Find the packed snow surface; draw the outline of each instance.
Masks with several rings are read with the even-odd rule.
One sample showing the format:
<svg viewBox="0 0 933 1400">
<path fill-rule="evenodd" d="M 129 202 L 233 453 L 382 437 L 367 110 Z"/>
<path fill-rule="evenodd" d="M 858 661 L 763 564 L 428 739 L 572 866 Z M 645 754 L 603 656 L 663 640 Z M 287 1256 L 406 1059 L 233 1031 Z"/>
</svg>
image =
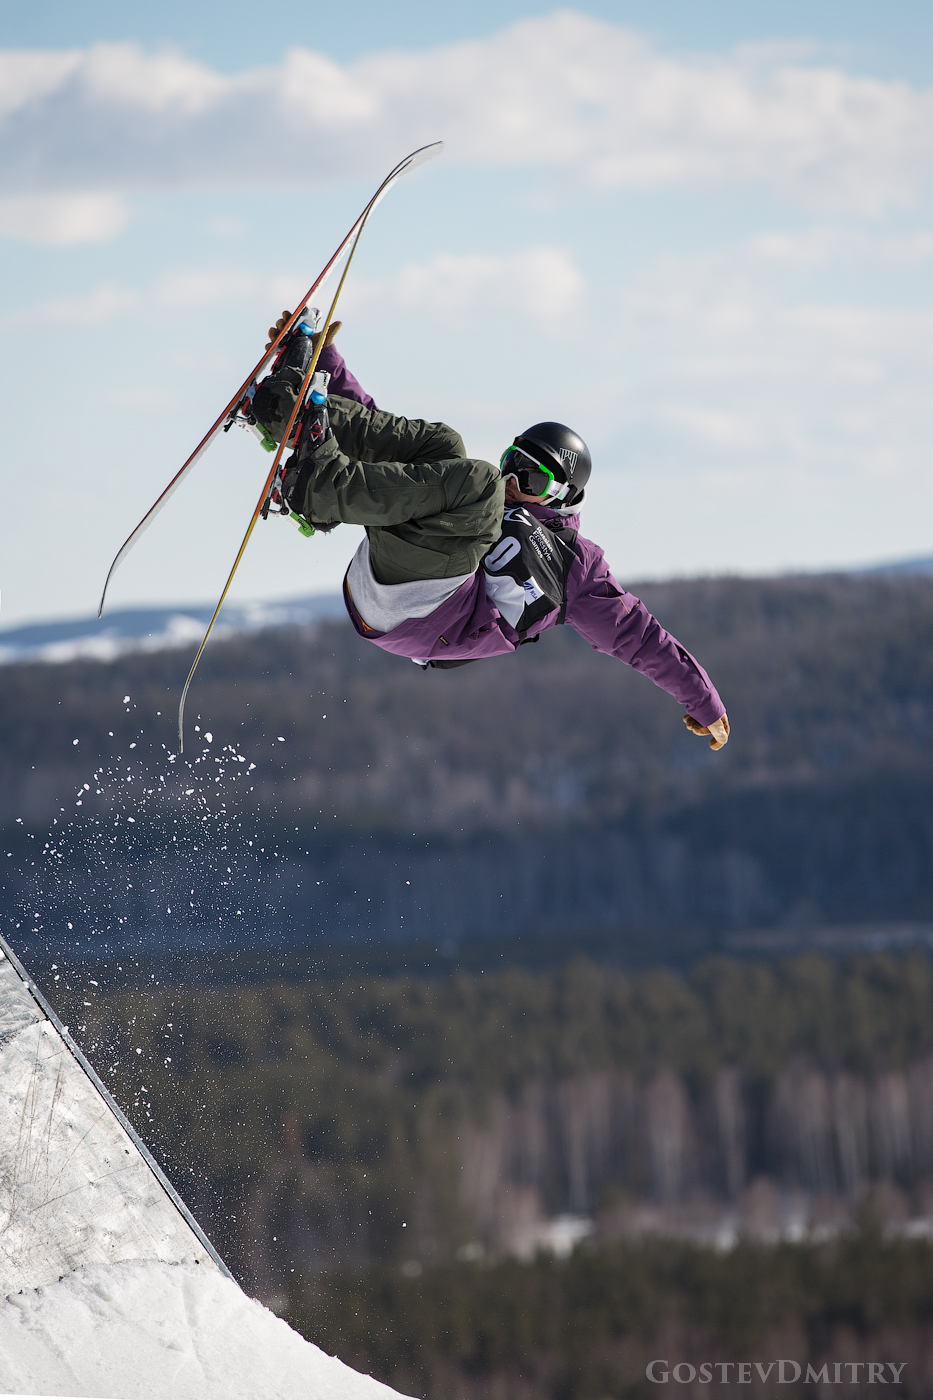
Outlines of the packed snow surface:
<svg viewBox="0 0 933 1400">
<path fill-rule="evenodd" d="M 167 1263 L 199 1260 L 204 1268 L 215 1269 L 207 1252 L 71 1050 L 33 998 L 9 959 L 0 951 L 0 1296 L 52 1282 L 82 1266 L 146 1258 Z"/>
<path fill-rule="evenodd" d="M 192 1264 L 169 1264 L 153 1261 L 129 1261 L 112 1265 L 85 1267 L 50 1285 L 11 1296 L 0 1309 L 0 1394 L 118 1397 L 122 1400 L 316 1400 L 397 1400 L 395 1391 L 322 1352 L 213 1268 Z"/>
</svg>

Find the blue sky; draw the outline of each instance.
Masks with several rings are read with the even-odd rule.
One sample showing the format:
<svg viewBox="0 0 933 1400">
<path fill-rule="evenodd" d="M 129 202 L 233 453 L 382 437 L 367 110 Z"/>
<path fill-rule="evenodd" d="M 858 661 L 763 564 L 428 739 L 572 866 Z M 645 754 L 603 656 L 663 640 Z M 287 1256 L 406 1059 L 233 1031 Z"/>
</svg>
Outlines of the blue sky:
<svg viewBox="0 0 933 1400">
<path fill-rule="evenodd" d="M 0 347 L 8 408 L 2 462 L 8 508 L 0 525 L 0 624 L 93 611 L 109 558 L 256 359 L 269 319 L 306 287 L 385 170 L 412 146 L 444 138 L 446 154 L 399 185 L 376 213 L 344 296 L 341 348 L 380 406 L 453 422 L 474 454 L 493 458 L 520 429 L 542 417 L 565 419 L 591 443 L 596 465 L 584 528 L 603 543 L 619 577 L 828 567 L 933 552 L 930 371 L 933 367 L 933 16 L 920 4 L 593 4 L 557 11 L 530 4 L 280 4 L 268 12 L 234 4 L 0 5 Z M 231 434 L 210 452 L 115 578 L 113 604 L 207 600 L 219 593 L 265 472 L 266 457 L 245 435 Z M 240 599 L 334 590 L 356 540 L 350 528 L 307 542 L 282 521 L 257 529 L 235 587 Z"/>
</svg>

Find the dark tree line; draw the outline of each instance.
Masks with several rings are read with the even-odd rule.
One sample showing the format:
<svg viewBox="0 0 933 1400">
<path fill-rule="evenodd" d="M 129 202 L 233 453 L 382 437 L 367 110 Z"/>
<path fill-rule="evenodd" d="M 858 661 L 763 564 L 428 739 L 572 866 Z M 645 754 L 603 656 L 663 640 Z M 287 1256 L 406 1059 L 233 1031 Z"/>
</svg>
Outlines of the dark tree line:
<svg viewBox="0 0 933 1400">
<path fill-rule="evenodd" d="M 898 1230 L 933 1214 L 933 964 L 920 954 L 901 959 L 879 956 L 835 964 L 812 956 L 771 964 L 711 960 L 682 975 L 664 969 L 632 974 L 580 961 L 555 971 L 389 978 L 363 977 L 218 987 L 146 984 L 108 993 L 91 974 L 51 973 L 47 986 L 94 1062 L 250 1287 L 274 1298 L 295 1268 L 307 1275 L 379 1261 L 435 1266 L 459 1257 L 531 1256 L 546 1237 L 547 1221 L 567 1212 L 591 1217 L 594 1242 L 607 1245 L 657 1229 L 722 1243 L 844 1228 L 871 1191 L 888 1227 Z"/>
<path fill-rule="evenodd" d="M 933 1392 L 931 1381 L 933 1304 L 933 1247 L 926 1241 L 885 1241 L 867 1211 L 861 1228 L 831 1245 L 787 1245 L 769 1249 L 748 1242 L 725 1254 L 661 1239 L 601 1250 L 581 1250 L 564 1263 L 542 1254 L 527 1264 L 512 1260 L 485 1267 L 456 1263 L 419 1272 L 376 1266 L 362 1273 L 340 1271 L 322 1279 L 297 1279 L 289 1289 L 287 1319 L 318 1345 L 403 1392 L 436 1400 L 587 1400 L 719 1396 L 898 1396 L 926 1400 Z M 652 1372 L 662 1383 L 649 1382 L 645 1370 L 655 1358 L 663 1363 Z M 754 1362 L 766 1369 L 763 1384 Z"/>
<path fill-rule="evenodd" d="M 85 905 L 102 891 L 113 918 L 92 931 L 100 947 L 132 952 L 126 930 L 149 947 L 293 946 L 315 942 L 400 938 L 455 945 L 475 937 L 608 939 L 655 956 L 718 946 L 730 930 L 933 919 L 933 580 L 829 577 L 769 580 L 706 580 L 644 587 L 646 600 L 708 667 L 728 703 L 734 739 L 719 756 L 685 733 L 676 704 L 644 679 L 559 629 L 519 655 L 429 675 L 366 644 L 342 623 L 267 633 L 219 644 L 207 653 L 190 710 L 191 767 L 170 762 L 178 686 L 189 658 L 182 650 L 100 664 L 4 667 L 0 695 L 0 815 L 5 841 L 0 902 L 5 927 L 23 939 L 37 897 L 54 882 L 37 856 L 54 821 L 67 888 Z M 57 891 L 39 913 L 61 952 L 68 907 Z M 204 866 L 204 845 L 229 856 L 215 873 Z M 219 783 L 214 765 L 235 748 L 245 763 L 230 762 Z M 95 868 L 94 850 L 106 845 L 106 870 Z M 213 748 L 196 766 L 209 731 Z"/>
</svg>

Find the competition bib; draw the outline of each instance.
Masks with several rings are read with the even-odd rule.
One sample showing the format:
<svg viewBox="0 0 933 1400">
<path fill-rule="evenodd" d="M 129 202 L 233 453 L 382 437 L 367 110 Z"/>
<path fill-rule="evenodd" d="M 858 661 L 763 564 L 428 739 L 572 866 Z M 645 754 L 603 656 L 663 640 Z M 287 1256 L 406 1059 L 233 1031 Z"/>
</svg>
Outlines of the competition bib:
<svg viewBox="0 0 933 1400">
<path fill-rule="evenodd" d="M 576 556 L 574 548 L 577 531 L 565 528 L 548 528 L 521 506 L 505 509 L 501 536 L 484 557 L 483 566 L 487 596 L 505 619 L 522 637 L 532 625 L 556 609 L 561 609 L 560 623 L 566 606 L 567 577 Z"/>
</svg>

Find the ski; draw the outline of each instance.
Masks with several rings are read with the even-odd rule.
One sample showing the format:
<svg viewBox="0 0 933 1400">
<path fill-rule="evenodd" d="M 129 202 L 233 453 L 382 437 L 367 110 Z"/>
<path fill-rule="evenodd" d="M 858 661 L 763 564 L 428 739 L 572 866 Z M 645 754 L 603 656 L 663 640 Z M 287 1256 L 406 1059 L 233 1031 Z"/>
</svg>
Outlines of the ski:
<svg viewBox="0 0 933 1400">
<path fill-rule="evenodd" d="M 306 305 L 331 272 L 345 250 L 352 243 L 351 257 L 363 227 L 370 214 L 395 182 L 402 174 L 443 151 L 444 143 L 438 142 L 418 149 L 396 165 L 382 183 L 297 306 L 292 315 L 202 439 L 124 542 L 113 559 L 105 579 L 98 610 L 98 617 L 102 616 L 109 585 L 114 573 L 148 527 L 220 433 L 231 426 L 239 408 L 253 383 L 284 347 L 284 342 L 304 313 Z M 241 556 L 237 556 L 234 572 Z M 212 620 L 207 634 L 214 625 Z M 323 334 L 318 344 L 323 344 Z"/>
<path fill-rule="evenodd" d="M 202 655 L 258 519 L 268 512 L 269 502 L 279 473 L 281 460 L 301 411 L 344 285 L 363 231 L 370 215 L 394 183 L 406 172 L 439 154 L 444 148 L 444 142 L 437 142 L 416 150 L 396 165 L 379 187 L 344 241 L 340 249 L 350 243 L 348 255 L 337 287 L 301 385 L 295 404 L 257 503 L 227 579 L 190 670 L 181 695 L 178 714 L 179 753 L 183 753 L 184 735 L 184 710 L 188 691 Z M 275 342 L 276 346 L 299 315 L 295 312 Z"/>
</svg>

